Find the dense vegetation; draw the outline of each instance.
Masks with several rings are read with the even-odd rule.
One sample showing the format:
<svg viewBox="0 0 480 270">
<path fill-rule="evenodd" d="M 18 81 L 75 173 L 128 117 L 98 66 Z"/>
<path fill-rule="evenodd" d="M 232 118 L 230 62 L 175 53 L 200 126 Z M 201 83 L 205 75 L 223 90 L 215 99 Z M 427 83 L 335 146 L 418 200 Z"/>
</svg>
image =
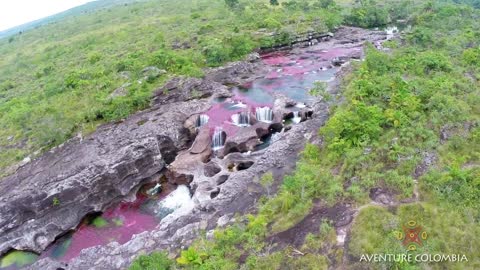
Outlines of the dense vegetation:
<svg viewBox="0 0 480 270">
<path fill-rule="evenodd" d="M 478 269 L 480 265 L 477 256 L 480 252 L 480 244 L 475 240 L 480 230 L 479 222 L 480 176 L 479 164 L 480 68 L 480 13 L 469 6 L 427 2 L 403 7 L 415 11 L 410 19 L 413 27 L 399 40 L 389 42 L 390 52 L 382 52 L 367 47 L 367 60 L 356 65 L 353 72 L 345 81 L 343 88 L 344 102 L 335 109 L 331 118 L 319 132 L 325 139 L 323 146 L 307 145 L 294 173 L 286 177 L 276 195 L 265 198 L 260 204 L 256 214 L 236 218 L 236 224 L 215 231 L 213 239 L 201 238 L 181 253 L 175 262 L 178 268 L 193 269 L 327 269 L 328 265 L 340 266 L 345 257 L 343 268 L 355 269 Z M 347 250 L 335 247 L 336 235 L 327 219 L 323 221 L 316 234 L 309 235 L 300 250 L 289 248 L 278 250 L 267 241 L 268 237 L 292 227 L 305 217 L 316 203 L 331 207 L 341 201 L 363 207 L 353 225 Z M 426 264 L 406 263 L 380 263 L 359 265 L 360 254 L 407 252 L 393 234 L 411 219 L 415 220 L 429 232 L 429 241 L 416 252 L 465 254 L 470 262 Z M 391 193 L 398 201 L 406 198 L 408 202 L 389 209 L 370 205 L 369 190 L 374 187 L 381 187 Z M 418 179 L 420 197 L 418 201 L 414 199 L 416 169 L 431 156 L 436 157 L 426 173 Z M 349 22 L 356 22 L 352 18 L 359 11 L 355 8 L 344 18 Z M 266 174 L 261 182 L 267 188 L 271 182 L 271 175 Z M 139 259 L 136 264 L 151 260 L 147 255 Z M 361 24 L 370 25 L 370 17 L 366 16 Z"/>
</svg>

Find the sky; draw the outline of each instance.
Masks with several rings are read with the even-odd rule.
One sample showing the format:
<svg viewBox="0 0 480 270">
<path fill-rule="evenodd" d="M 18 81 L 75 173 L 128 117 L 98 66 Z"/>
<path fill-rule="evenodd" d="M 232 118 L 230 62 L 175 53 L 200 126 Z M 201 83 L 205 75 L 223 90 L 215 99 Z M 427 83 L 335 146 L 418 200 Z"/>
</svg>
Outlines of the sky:
<svg viewBox="0 0 480 270">
<path fill-rule="evenodd" d="M 0 0 L 0 31 L 32 21 L 46 17 L 69 9 L 91 1 L 93 0 Z"/>
</svg>

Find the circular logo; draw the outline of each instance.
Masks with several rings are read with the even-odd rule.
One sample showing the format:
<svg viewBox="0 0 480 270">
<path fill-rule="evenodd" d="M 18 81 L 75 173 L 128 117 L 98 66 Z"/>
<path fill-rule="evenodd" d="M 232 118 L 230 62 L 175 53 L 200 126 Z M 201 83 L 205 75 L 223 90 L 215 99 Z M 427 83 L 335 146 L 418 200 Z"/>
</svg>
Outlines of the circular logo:
<svg viewBox="0 0 480 270">
<path fill-rule="evenodd" d="M 406 250 L 413 251 L 418 249 L 416 248 L 423 246 L 423 242 L 427 239 L 428 235 L 426 231 L 425 232 L 421 226 L 419 226 L 417 222 L 413 220 L 410 220 L 402 226 L 403 232 L 396 232 L 396 238 L 401 241 L 403 245 L 408 249 Z"/>
</svg>

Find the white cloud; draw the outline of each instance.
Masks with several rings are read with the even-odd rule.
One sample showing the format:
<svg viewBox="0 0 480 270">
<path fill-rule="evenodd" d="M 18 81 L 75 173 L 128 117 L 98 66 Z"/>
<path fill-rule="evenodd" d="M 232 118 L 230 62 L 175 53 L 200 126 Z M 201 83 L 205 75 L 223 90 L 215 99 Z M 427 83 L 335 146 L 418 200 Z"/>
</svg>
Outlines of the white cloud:
<svg viewBox="0 0 480 270">
<path fill-rule="evenodd" d="M 93 0 L 0 0 L 0 31 L 32 21 L 46 17 L 85 3 Z"/>
</svg>

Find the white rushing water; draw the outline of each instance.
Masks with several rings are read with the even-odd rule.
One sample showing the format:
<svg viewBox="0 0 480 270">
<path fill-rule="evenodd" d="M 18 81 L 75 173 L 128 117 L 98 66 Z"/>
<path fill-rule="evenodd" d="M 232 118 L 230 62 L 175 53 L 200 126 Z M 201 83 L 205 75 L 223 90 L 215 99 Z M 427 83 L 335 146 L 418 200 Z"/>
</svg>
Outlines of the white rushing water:
<svg viewBox="0 0 480 270">
<path fill-rule="evenodd" d="M 193 202 L 190 195 L 190 191 L 186 185 L 179 185 L 176 189 L 164 198 L 161 202 L 161 206 L 172 209 L 176 210 L 181 208 L 184 207 L 188 208 L 188 206 L 192 204 L 193 206 Z"/>
<path fill-rule="evenodd" d="M 305 108 L 306 107 L 305 103 L 297 103 L 295 106 L 295 107 L 300 108 Z"/>
<path fill-rule="evenodd" d="M 269 107 L 258 107 L 260 108 L 256 108 L 256 119 L 259 121 L 267 123 L 271 123 L 273 120 L 273 112 L 271 108 Z"/>
<path fill-rule="evenodd" d="M 212 138 L 212 142 L 213 150 L 215 151 L 220 149 L 223 148 L 225 142 L 224 141 L 223 128 L 221 127 L 216 127 Z"/>
<path fill-rule="evenodd" d="M 199 115 L 196 122 L 196 127 L 198 128 L 203 126 L 207 124 L 209 120 L 209 116 L 204 114 L 200 115 Z"/>
<path fill-rule="evenodd" d="M 387 40 L 388 40 L 392 39 L 395 35 L 395 34 L 399 32 L 398 27 L 394 26 L 390 26 L 385 29 L 385 31 L 387 35 Z"/>
<path fill-rule="evenodd" d="M 232 115 L 231 118 L 233 123 L 238 126 L 243 127 L 250 126 L 250 116 L 249 112 L 240 112 L 240 113 Z"/>
<path fill-rule="evenodd" d="M 179 185 L 176 190 L 172 192 L 160 202 L 159 207 L 159 211 L 166 211 L 165 215 L 166 214 L 165 218 L 170 218 L 174 219 L 180 216 L 184 215 L 188 213 L 193 209 L 195 205 L 191 196 L 190 191 L 188 187 L 184 185 Z"/>
<path fill-rule="evenodd" d="M 294 115 L 292 119 L 292 122 L 296 124 L 301 122 L 301 118 L 300 115 L 298 111 L 294 111 L 293 114 Z"/>
</svg>

